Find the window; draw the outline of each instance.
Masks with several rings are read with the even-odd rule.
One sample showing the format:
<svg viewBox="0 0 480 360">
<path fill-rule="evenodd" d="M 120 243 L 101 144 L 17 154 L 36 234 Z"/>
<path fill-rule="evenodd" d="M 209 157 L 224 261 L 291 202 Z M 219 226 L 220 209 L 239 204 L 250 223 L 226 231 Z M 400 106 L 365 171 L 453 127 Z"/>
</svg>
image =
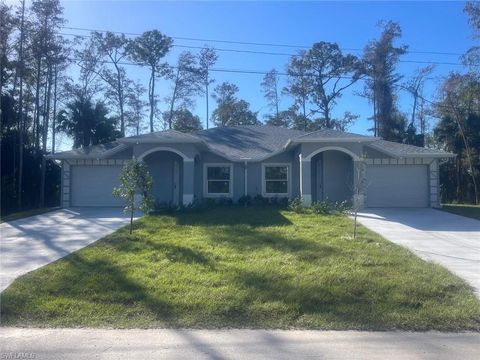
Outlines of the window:
<svg viewBox="0 0 480 360">
<path fill-rule="evenodd" d="M 279 195 L 288 196 L 290 192 L 289 189 L 289 164 L 265 164 L 263 167 L 263 180 L 264 178 L 263 191 L 265 196 L 275 196 Z"/>
<path fill-rule="evenodd" d="M 205 172 L 205 194 L 213 196 L 231 196 L 232 182 L 232 166 L 229 164 L 214 164 L 210 165 L 205 165 L 204 174 Z"/>
</svg>

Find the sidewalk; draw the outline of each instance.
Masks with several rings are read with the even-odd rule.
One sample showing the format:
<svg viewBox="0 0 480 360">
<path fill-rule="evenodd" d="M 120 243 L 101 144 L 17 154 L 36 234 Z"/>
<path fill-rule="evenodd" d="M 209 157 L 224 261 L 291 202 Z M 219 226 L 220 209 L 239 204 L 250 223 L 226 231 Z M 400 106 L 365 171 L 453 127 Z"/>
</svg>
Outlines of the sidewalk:
<svg viewBox="0 0 480 360">
<path fill-rule="evenodd" d="M 422 333 L 400 332 L 315 331 L 249 330 L 187 330 L 165 329 L 136 330 L 74 329 L 40 329 L 0 328 L 0 358 L 45 359 L 204 359 L 363 359 L 375 360 L 408 359 L 464 360 L 480 358 L 480 333 L 449 333 L 427 332 Z"/>
</svg>

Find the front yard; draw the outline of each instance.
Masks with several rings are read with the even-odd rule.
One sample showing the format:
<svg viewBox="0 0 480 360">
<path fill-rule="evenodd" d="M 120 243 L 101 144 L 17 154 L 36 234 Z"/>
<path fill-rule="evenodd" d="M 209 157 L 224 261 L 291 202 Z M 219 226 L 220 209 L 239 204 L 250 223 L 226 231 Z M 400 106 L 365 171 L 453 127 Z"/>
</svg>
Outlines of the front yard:
<svg viewBox="0 0 480 360">
<path fill-rule="evenodd" d="M 4 326 L 112 327 L 265 328 L 348 329 L 480 330 L 480 302 L 464 282 L 441 267 L 421 260 L 406 250 L 386 241 L 364 228 L 360 228 L 358 240 L 351 239 L 352 221 L 344 216 L 299 214 L 273 207 L 220 207 L 213 210 L 199 213 L 175 213 L 147 216 L 136 222 L 133 236 L 124 228 L 86 248 L 18 279 L 1 295 L 1 321 Z"/>
</svg>

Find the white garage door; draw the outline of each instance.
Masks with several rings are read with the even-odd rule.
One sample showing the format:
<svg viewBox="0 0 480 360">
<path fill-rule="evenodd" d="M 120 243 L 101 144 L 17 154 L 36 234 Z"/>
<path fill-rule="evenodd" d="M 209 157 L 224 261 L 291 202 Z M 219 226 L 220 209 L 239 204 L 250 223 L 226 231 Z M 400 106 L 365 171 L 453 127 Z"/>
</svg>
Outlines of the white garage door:
<svg viewBox="0 0 480 360">
<path fill-rule="evenodd" d="M 366 198 L 367 207 L 428 207 L 429 198 L 428 183 L 428 174 L 426 165 L 367 165 L 367 200 Z"/>
<path fill-rule="evenodd" d="M 121 166 L 108 166 L 99 165 L 95 166 L 71 166 L 71 206 L 99 206 L 103 207 L 116 206 L 122 206 L 122 201 L 118 198 L 113 196 L 112 193 L 113 188 L 119 185 L 119 179 Z"/>
</svg>

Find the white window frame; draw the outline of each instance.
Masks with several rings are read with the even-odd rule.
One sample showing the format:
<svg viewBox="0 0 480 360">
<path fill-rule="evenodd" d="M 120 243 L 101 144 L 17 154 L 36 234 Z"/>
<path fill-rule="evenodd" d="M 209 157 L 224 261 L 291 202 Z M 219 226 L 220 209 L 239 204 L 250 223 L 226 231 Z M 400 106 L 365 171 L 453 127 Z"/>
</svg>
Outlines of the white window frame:
<svg viewBox="0 0 480 360">
<path fill-rule="evenodd" d="M 220 197 L 233 198 L 233 178 L 234 178 L 233 174 L 234 168 L 232 163 L 204 163 L 203 168 L 203 193 L 204 197 Z M 208 193 L 208 168 L 212 167 L 230 167 L 229 189 L 229 193 Z"/>
<path fill-rule="evenodd" d="M 290 163 L 262 163 L 262 196 L 265 197 L 290 197 L 291 195 L 291 188 L 292 184 L 291 183 L 292 176 L 291 175 L 292 164 Z M 265 179 L 266 168 L 269 167 L 281 167 L 287 167 L 287 193 L 267 193 L 266 190 L 266 183 L 267 179 Z M 273 180 L 269 180 L 267 181 L 271 181 Z"/>
</svg>

